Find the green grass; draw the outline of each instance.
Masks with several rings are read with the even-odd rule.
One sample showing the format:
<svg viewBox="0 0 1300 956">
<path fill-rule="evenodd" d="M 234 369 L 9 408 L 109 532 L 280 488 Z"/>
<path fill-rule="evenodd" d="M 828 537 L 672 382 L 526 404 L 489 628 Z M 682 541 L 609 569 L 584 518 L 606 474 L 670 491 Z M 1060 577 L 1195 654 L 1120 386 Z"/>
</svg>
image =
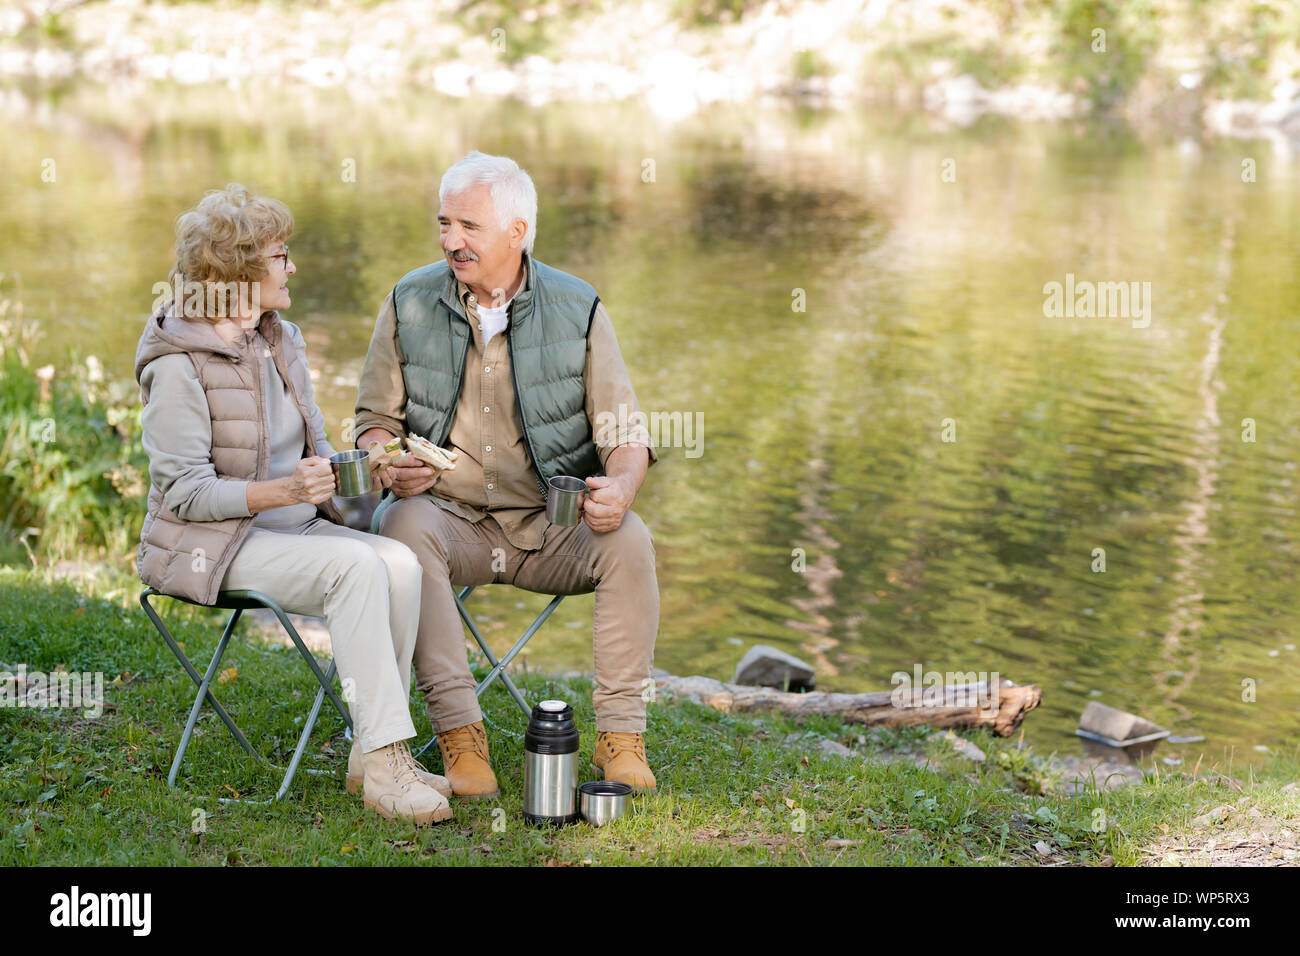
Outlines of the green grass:
<svg viewBox="0 0 1300 956">
<path fill-rule="evenodd" d="M 581 825 L 557 831 L 530 828 L 521 819 L 521 717 L 502 691 L 488 694 L 489 738 L 504 796 L 487 804 L 456 803 L 453 820 L 425 830 L 377 818 L 342 790 L 346 748 L 341 721 L 325 711 L 304 762 L 329 776 L 300 775 L 286 801 L 274 806 L 220 803 L 220 797 L 269 798 L 279 777 L 246 758 L 213 715 L 205 710 L 175 793 L 164 782 L 193 690 L 128 593 L 108 602 L 26 572 L 0 571 L 0 661 L 33 669 L 105 672 L 107 711 L 96 720 L 68 711 L 0 708 L 0 739 L 8 741 L 0 774 L 0 865 L 515 864 L 1011 864 L 1040 862 L 1034 843 L 1047 842 L 1057 863 L 1137 863 L 1146 843 L 1188 831 L 1191 817 L 1241 796 L 1228 783 L 1170 775 L 1122 790 L 1074 797 L 1037 795 L 1049 783 L 1034 756 L 981 732 L 967 735 L 990 755 L 978 769 L 918 729 L 867 731 L 824 718 L 798 727 L 784 719 L 732 716 L 694 705 L 651 704 L 647 741 L 660 792 L 636 798 L 633 814 L 601 830 Z M 281 763 L 286 759 L 310 701 L 311 679 L 292 650 L 240 637 L 222 667 L 238 667 L 238 676 L 217 690 L 246 733 Z M 581 728 L 584 772 L 595 740 L 589 682 L 520 675 L 525 694 L 563 697 L 574 704 Z M 1245 790 L 1273 819 L 1296 818 L 1300 800 L 1280 787 L 1295 776 L 1294 754 L 1277 760 Z M 178 607 L 174 632 L 201 668 L 218 636 L 212 613 Z M 820 755 L 812 747 L 824 737 L 856 747 L 856 760 Z M 782 744 L 791 733 L 806 734 L 807 748 Z M 412 701 L 423 740 L 428 728 L 418 702 Z M 929 756 L 926 767 L 899 755 Z M 1110 825 L 1095 828 L 1099 808 Z"/>
</svg>

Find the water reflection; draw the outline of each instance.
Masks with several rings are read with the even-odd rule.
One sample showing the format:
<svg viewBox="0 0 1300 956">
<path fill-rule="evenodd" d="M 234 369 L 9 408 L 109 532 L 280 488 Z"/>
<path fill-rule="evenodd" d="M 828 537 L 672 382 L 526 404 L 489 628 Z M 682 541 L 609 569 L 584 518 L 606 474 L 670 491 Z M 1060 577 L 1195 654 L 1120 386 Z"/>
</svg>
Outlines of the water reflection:
<svg viewBox="0 0 1300 956">
<path fill-rule="evenodd" d="M 910 117 L 713 111 L 671 128 L 624 105 L 543 108 L 401 96 L 357 105 L 312 92 L 258 100 L 256 92 L 177 91 L 125 99 L 75 87 L 56 97 L 8 92 L 0 100 L 7 132 L 0 168 L 0 271 L 21 274 L 26 313 L 44 320 L 46 361 L 95 352 L 111 373 L 126 375 L 152 284 L 166 277 L 172 220 L 206 188 L 239 179 L 288 201 L 297 216 L 294 317 L 306 331 L 320 400 L 335 437 L 348 419 L 375 311 L 397 277 L 437 255 L 436 174 L 471 147 L 517 155 L 542 193 L 537 257 L 593 281 L 610 310 L 643 407 L 705 416 L 705 455 L 665 447 L 636 505 L 655 533 L 663 604 L 657 666 L 728 678 L 745 645 L 766 641 L 815 662 L 824 688 L 882 690 L 895 670 L 991 671 L 1044 686 L 1044 707 L 1025 724 L 1030 741 L 1076 751 L 1071 729 L 1090 698 L 1141 713 L 1181 735 L 1205 734 L 1205 749 L 1285 743 L 1300 727 L 1291 690 L 1298 678 L 1293 452 L 1300 434 L 1296 168 L 1276 159 L 1256 184 L 1239 181 L 1241 145 L 1198 149 L 1114 128 L 1017 126 L 996 118 L 956 132 Z M 1069 273 L 1094 281 L 1151 281 L 1155 318 L 1145 330 L 1124 319 L 1045 318 L 1042 286 Z M 530 650 L 532 667 L 589 669 L 591 598 L 574 599 Z M 506 590 L 475 595 L 492 636 L 514 637 L 544 600 Z M 57 181 L 40 182 L 46 158 L 57 161 Z M 1242 441 L 1244 419 L 1255 422 L 1256 441 Z M 944 160 L 955 161 L 956 181 L 941 178 Z"/>
</svg>

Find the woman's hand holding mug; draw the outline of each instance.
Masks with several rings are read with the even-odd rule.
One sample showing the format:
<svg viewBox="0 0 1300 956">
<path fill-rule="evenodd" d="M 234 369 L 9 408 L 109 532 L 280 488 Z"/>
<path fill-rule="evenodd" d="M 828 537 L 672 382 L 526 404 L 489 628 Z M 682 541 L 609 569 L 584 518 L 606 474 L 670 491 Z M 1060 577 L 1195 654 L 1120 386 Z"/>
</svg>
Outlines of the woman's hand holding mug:
<svg viewBox="0 0 1300 956">
<path fill-rule="evenodd" d="M 331 498 L 335 490 L 335 478 L 329 461 L 325 457 L 313 456 L 299 461 L 290 480 L 289 493 L 294 503 L 304 503 L 319 504 Z"/>
</svg>

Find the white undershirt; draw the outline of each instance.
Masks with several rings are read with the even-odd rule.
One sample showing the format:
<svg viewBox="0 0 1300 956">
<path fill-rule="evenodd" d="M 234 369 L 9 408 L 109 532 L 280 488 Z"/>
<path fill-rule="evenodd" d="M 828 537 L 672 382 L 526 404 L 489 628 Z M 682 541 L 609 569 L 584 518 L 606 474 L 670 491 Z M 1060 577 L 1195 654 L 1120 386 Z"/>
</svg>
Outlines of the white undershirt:
<svg viewBox="0 0 1300 956">
<path fill-rule="evenodd" d="M 500 308 L 494 308 L 479 304 L 476 309 L 482 328 L 485 347 L 489 344 L 493 336 L 505 330 L 508 323 L 508 313 L 510 301 Z"/>
</svg>

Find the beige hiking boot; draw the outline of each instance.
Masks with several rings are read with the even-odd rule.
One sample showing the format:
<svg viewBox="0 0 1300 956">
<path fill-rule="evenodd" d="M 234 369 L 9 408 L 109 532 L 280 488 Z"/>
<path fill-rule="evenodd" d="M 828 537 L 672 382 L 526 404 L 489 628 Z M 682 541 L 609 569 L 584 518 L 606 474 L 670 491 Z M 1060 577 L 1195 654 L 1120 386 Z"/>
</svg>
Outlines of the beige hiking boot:
<svg viewBox="0 0 1300 956">
<path fill-rule="evenodd" d="M 350 795 L 359 795 L 363 792 L 364 778 L 364 768 L 360 746 L 355 737 L 349 755 L 344 787 Z M 404 753 L 410 759 L 421 782 L 439 792 L 443 797 L 450 798 L 453 794 L 452 787 L 446 778 L 426 771 L 408 750 Z"/>
<path fill-rule="evenodd" d="M 647 762 L 643 735 L 639 733 L 601 731 L 598 736 L 592 761 L 593 768 L 603 771 L 605 780 L 626 783 L 636 791 L 656 791 L 657 781 Z"/>
<path fill-rule="evenodd" d="M 399 741 L 363 755 L 363 800 L 365 807 L 388 819 L 410 819 L 420 826 L 449 819 L 453 814 L 447 799 L 435 790 L 420 781 L 405 741 Z"/>
<path fill-rule="evenodd" d="M 444 764 L 444 771 L 456 796 L 467 799 L 486 799 L 498 797 L 500 793 L 498 783 L 490 765 L 487 738 L 483 725 L 480 721 L 438 733 L 438 741 Z"/>
</svg>

